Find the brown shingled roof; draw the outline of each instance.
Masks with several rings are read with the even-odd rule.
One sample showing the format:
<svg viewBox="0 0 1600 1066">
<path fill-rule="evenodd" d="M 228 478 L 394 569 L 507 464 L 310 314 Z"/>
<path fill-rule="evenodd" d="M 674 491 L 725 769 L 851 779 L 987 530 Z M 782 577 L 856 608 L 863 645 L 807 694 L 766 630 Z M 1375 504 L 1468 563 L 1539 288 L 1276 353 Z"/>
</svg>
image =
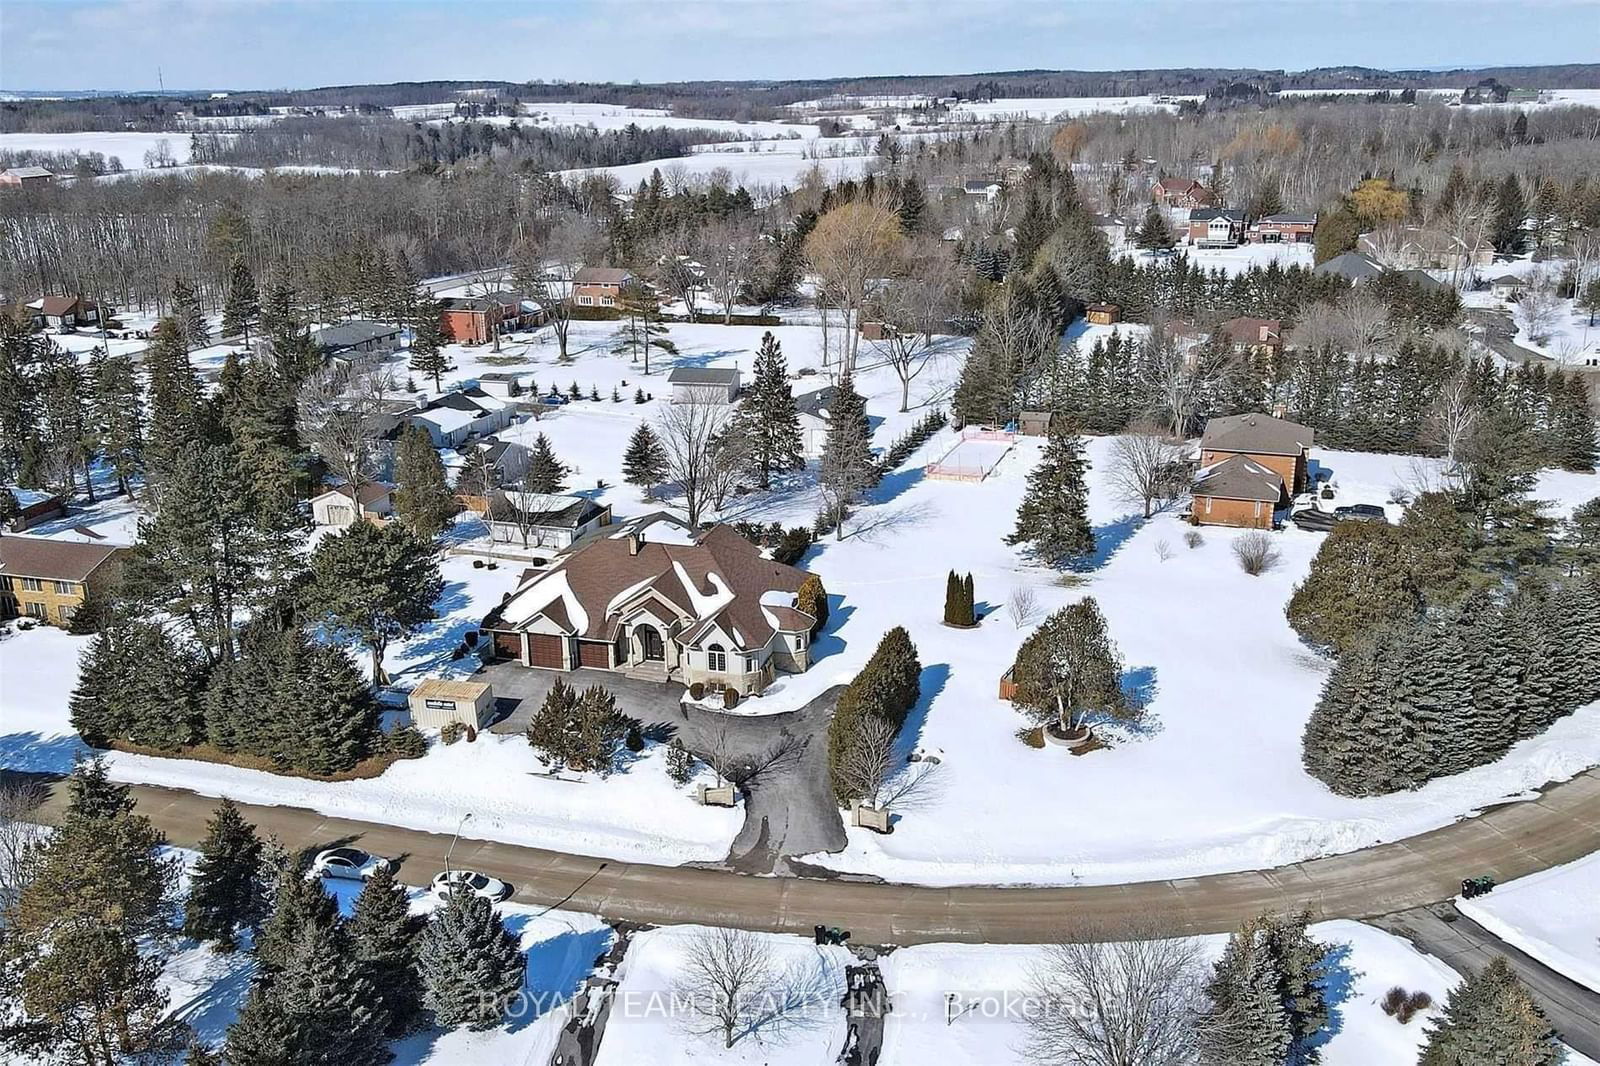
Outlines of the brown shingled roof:
<svg viewBox="0 0 1600 1066">
<path fill-rule="evenodd" d="M 98 568 L 119 551 L 118 547 L 18 535 L 0 536 L 0 574 L 49 580 L 84 581 Z"/>
</svg>

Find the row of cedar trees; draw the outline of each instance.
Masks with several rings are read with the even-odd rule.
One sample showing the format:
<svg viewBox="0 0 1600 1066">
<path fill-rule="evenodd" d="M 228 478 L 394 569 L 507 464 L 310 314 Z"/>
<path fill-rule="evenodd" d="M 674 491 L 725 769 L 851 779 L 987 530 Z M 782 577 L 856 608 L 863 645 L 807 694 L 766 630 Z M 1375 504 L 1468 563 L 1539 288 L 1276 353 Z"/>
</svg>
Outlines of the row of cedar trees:
<svg viewBox="0 0 1600 1066">
<path fill-rule="evenodd" d="M 1372 795 L 1419 787 L 1431 779 L 1487 763 L 1600 696 L 1600 498 L 1581 505 L 1557 523 L 1528 495 L 1534 484 L 1533 466 L 1514 443 L 1521 427 L 1486 425 L 1487 435 L 1463 456 L 1449 489 L 1423 493 L 1410 503 L 1399 525 L 1341 523 L 1329 534 L 1286 608 L 1289 622 L 1308 643 L 1337 657 L 1303 737 L 1303 759 L 1307 770 L 1341 794 Z"/>
<path fill-rule="evenodd" d="M 483 1027 L 497 1023 L 524 983 L 526 957 L 488 901 L 468 891 L 452 892 L 430 919 L 412 915 L 407 890 L 385 869 L 366 882 L 348 920 L 322 886 L 276 845 L 262 840 L 231 800 L 223 799 L 207 827 L 184 899 L 180 899 L 181 860 L 167 855 L 163 836 L 136 810 L 127 787 L 109 782 L 103 761 L 82 763 L 69 780 L 70 804 L 58 830 L 38 839 L 23 881 L 5 902 L 6 937 L 0 943 L 14 1005 L 21 1017 L 0 1028 L 0 1048 L 30 1061 L 71 1060 L 97 1066 L 178 1053 L 188 1044 L 190 1063 L 217 1063 L 223 1060 L 172 1013 L 160 975 L 176 943 L 175 914 L 185 935 L 232 953 L 247 935 L 255 968 L 244 1004 L 229 1029 L 223 1054 L 231 1066 L 327 1061 L 379 1065 L 392 1059 L 387 1041 L 427 1025 Z"/>
</svg>

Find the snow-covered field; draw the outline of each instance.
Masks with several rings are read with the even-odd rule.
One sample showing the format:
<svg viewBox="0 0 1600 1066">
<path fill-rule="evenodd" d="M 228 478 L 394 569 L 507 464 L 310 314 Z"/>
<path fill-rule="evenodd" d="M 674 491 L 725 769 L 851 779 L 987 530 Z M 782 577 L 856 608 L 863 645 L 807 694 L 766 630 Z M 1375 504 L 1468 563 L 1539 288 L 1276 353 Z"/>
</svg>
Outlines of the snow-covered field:
<svg viewBox="0 0 1600 1066">
<path fill-rule="evenodd" d="M 1394 797 L 1360 800 L 1336 798 L 1300 768 L 1300 736 L 1328 667 L 1302 647 L 1282 616 L 1291 589 L 1305 574 L 1321 538 L 1290 528 L 1275 537 L 1282 563 L 1260 578 L 1243 574 L 1230 553 L 1233 531 L 1206 529 L 1202 546 L 1189 550 L 1176 515 L 1144 521 L 1113 495 L 1107 473 L 1110 439 L 1091 439 L 1090 514 L 1102 546 L 1081 584 L 1066 586 L 1004 544 L 1041 441 L 1022 438 L 981 484 L 928 479 L 921 468 L 951 450 L 957 436 L 946 429 L 889 476 L 845 527 L 845 539 L 820 542 L 805 562 L 840 600 L 810 672 L 786 679 L 760 702 L 791 706 L 859 670 L 886 629 L 904 624 L 920 652 L 923 693 L 901 743 L 943 754 L 939 788 L 918 807 L 905 810 L 890 837 L 852 829 L 846 852 L 814 860 L 837 869 L 925 883 L 1112 882 L 1269 866 L 1403 838 L 1600 762 L 1600 706 L 1573 716 L 1497 763 Z M 115 775 L 259 802 L 307 806 L 326 813 L 446 830 L 470 807 L 484 837 L 607 856 L 671 864 L 723 856 L 740 822 L 737 811 L 701 808 L 665 777 L 654 749 L 609 780 L 549 780 L 521 737 L 485 736 L 396 765 L 377 779 L 331 785 L 188 761 L 115 755 Z M 568 483 L 627 516 L 659 508 L 622 480 L 621 457 L 628 435 L 666 402 L 669 359 L 654 360 L 651 374 L 611 351 L 611 325 L 574 323 L 571 363 L 560 364 L 548 336 L 522 334 L 491 349 L 454 347 L 447 387 L 491 370 L 522 373 L 543 391 L 577 382 L 585 399 L 507 432 L 517 440 L 547 434 L 558 457 L 574 468 Z M 1130 683 L 1150 697 L 1148 726 L 1084 757 L 1027 748 L 1014 737 L 1025 720 L 998 697 L 997 682 L 1033 623 L 1014 624 L 1006 607 L 1018 588 L 1034 592 L 1040 616 L 1086 594 L 1098 598 L 1127 662 Z M 81 747 L 66 721 L 79 638 L 37 629 L 0 642 L 0 764 L 61 770 Z M 403 685 L 465 665 L 448 658 L 458 641 L 516 582 L 514 563 L 490 571 L 451 556 L 439 622 L 393 649 L 387 664 Z M 887 446 L 935 403 L 947 403 L 967 342 L 951 338 L 912 387 L 912 411 L 899 413 L 899 382 L 864 343 L 859 378 L 879 446 Z M 1414 473 L 1410 457 L 1317 451 L 1346 502 L 1382 502 Z M 672 325 L 680 366 L 737 366 L 749 376 L 762 328 Z M 731 500 L 725 518 L 808 523 L 820 507 L 813 471 Z M 789 362 L 797 395 L 828 383 L 814 326 L 774 327 Z M 983 624 L 968 632 L 941 625 L 944 577 L 951 567 L 974 573 Z M 1600 477 L 1546 472 L 1536 491 L 1558 514 L 1600 493 Z M 1079 326 L 1072 336 L 1085 346 L 1111 328 Z M 461 523 L 453 540 L 475 536 L 471 523 Z M 634 404 L 636 387 L 656 398 Z"/>
<path fill-rule="evenodd" d="M 98 152 L 109 158 L 120 158 L 124 170 L 143 169 L 145 153 L 156 149 L 165 141 L 173 158 L 180 164 L 189 161 L 190 137 L 189 133 L 84 132 L 80 133 L 0 133 L 0 150 L 59 152 Z"/>
<path fill-rule="evenodd" d="M 985 121 L 1020 118 L 1040 120 L 1104 112 L 1119 113 L 1159 110 L 1175 111 L 1179 99 L 1200 100 L 1200 96 L 1164 98 L 1159 104 L 1151 95 L 1115 97 L 1021 98 L 1003 98 L 981 102 L 963 101 L 953 106 L 948 113 L 951 121 Z"/>
<path fill-rule="evenodd" d="M 1309 268 L 1313 265 L 1313 246 L 1309 244 L 1269 243 L 1252 243 L 1230 248 L 1215 248 L 1180 246 L 1179 253 L 1187 256 L 1191 265 L 1209 270 L 1220 269 L 1230 276 L 1246 272 L 1254 267 L 1264 267 L 1276 261 L 1281 267 L 1298 266 Z M 1131 247 L 1125 251 L 1127 256 L 1141 263 L 1149 263 L 1158 257 Z"/>
<path fill-rule="evenodd" d="M 755 188 L 781 185 L 794 188 L 813 167 L 818 167 L 829 182 L 862 176 L 873 157 L 868 155 L 809 157 L 803 147 L 807 141 L 772 142 L 772 149 L 759 152 L 699 151 L 689 155 L 610 167 L 582 169 L 557 172 L 563 176 L 594 174 L 605 174 L 617 179 L 625 191 L 630 191 L 659 168 L 664 175 L 680 174 L 686 179 L 706 178 L 715 171 L 727 170 L 732 184 Z"/>
<path fill-rule="evenodd" d="M 1497 936 L 1573 980 L 1600 992 L 1600 852 L 1576 861 L 1500 885 L 1492 893 L 1469 900 L 1457 899 L 1457 908 Z"/>
</svg>

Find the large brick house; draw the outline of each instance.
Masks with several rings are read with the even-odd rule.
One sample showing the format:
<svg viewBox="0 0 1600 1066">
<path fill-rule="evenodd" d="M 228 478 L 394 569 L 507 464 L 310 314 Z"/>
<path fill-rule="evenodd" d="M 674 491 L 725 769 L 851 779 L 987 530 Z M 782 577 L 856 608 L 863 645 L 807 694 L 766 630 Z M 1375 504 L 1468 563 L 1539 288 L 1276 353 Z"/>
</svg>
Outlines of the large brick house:
<svg viewBox="0 0 1600 1066">
<path fill-rule="evenodd" d="M 80 328 L 99 328 L 103 316 L 109 319 L 112 310 L 80 295 L 68 296 L 45 296 L 29 303 L 27 307 L 34 326 L 43 329 L 55 329 L 65 332 Z"/>
<path fill-rule="evenodd" d="M 493 656 L 534 668 L 564 671 L 582 667 L 620 672 L 636 677 L 733 689 L 743 694 L 762 691 L 781 672 L 802 672 L 810 666 L 810 637 L 815 618 L 794 606 L 805 573 L 762 556 L 760 549 L 723 524 L 696 535 L 674 520 L 661 517 L 631 522 L 608 534 L 604 530 L 544 570 L 534 572 L 481 625 Z"/>
<path fill-rule="evenodd" d="M 27 616 L 56 625 L 65 625 L 91 593 L 102 594 L 116 582 L 127 548 L 29 536 L 4 535 L 0 537 L 0 617 Z"/>
<path fill-rule="evenodd" d="M 1276 511 L 1309 486 L 1309 449 L 1314 439 L 1314 429 L 1260 412 L 1212 418 L 1207 424 L 1200 446 L 1200 470 L 1192 489 L 1191 517 L 1195 523 L 1272 528 Z"/>
<path fill-rule="evenodd" d="M 1239 353 L 1256 353 L 1277 354 L 1285 347 L 1285 332 L 1282 320 L 1245 317 L 1237 317 L 1223 322 L 1219 325 L 1219 331 L 1227 340 L 1232 351 Z"/>
<path fill-rule="evenodd" d="M 1248 230 L 1248 240 L 1253 243 L 1309 243 L 1313 240 L 1318 217 L 1316 213 L 1289 213 L 1285 212 L 1264 216 L 1251 223 Z"/>
<path fill-rule="evenodd" d="M 619 305 L 623 287 L 636 280 L 631 272 L 623 268 L 586 266 L 574 273 L 572 285 L 572 298 L 575 305 L 585 307 L 614 307 Z"/>
<path fill-rule="evenodd" d="M 488 344 L 496 334 L 537 324 L 542 317 L 536 308 L 519 293 L 501 290 L 478 296 L 454 297 L 441 300 L 441 327 L 448 338 L 462 344 Z"/>
<path fill-rule="evenodd" d="M 1201 208 L 1189 212 L 1186 232 L 1191 244 L 1198 246 L 1219 247 L 1235 246 L 1243 242 L 1246 226 L 1244 213 L 1231 209 Z"/>
<path fill-rule="evenodd" d="M 1190 210 L 1211 206 L 1215 201 L 1213 194 L 1201 183 L 1192 179 L 1168 177 L 1156 181 L 1152 187 L 1152 201 L 1158 206 L 1176 210 Z"/>
</svg>

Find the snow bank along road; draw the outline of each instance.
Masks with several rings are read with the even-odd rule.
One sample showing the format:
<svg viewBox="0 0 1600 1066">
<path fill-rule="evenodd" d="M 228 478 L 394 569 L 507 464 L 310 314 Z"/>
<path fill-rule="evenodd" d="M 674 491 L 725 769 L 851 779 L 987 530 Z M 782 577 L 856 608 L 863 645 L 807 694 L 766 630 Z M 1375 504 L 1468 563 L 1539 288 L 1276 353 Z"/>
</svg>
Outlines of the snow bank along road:
<svg viewBox="0 0 1600 1066">
<path fill-rule="evenodd" d="M 1035 888 L 909 886 L 869 881 L 748 876 L 719 870 L 620 862 L 464 838 L 455 847 L 451 863 L 502 878 L 514 886 L 517 901 L 587 911 L 609 919 L 663 924 L 696 923 L 806 934 L 818 923 L 850 929 L 856 942 L 905 945 L 924 942 L 1040 943 L 1133 918 L 1157 920 L 1175 933 L 1223 933 L 1262 911 L 1309 907 L 1314 920 L 1373 917 L 1452 898 L 1463 877 L 1487 873 L 1504 882 L 1600 851 L 1600 768 L 1545 789 L 1538 798 L 1507 804 L 1425 834 L 1363 850 L 1266 870 L 1117 885 Z M 402 860 L 401 880 L 423 885 L 441 869 L 451 836 L 330 817 L 299 808 L 240 805 L 246 817 L 290 848 L 320 848 L 343 842 Z M 137 807 L 178 845 L 194 846 L 201 840 L 217 800 L 180 790 L 133 784 Z M 45 804 L 41 820 L 50 821 L 64 809 L 67 790 L 57 782 Z"/>
</svg>

